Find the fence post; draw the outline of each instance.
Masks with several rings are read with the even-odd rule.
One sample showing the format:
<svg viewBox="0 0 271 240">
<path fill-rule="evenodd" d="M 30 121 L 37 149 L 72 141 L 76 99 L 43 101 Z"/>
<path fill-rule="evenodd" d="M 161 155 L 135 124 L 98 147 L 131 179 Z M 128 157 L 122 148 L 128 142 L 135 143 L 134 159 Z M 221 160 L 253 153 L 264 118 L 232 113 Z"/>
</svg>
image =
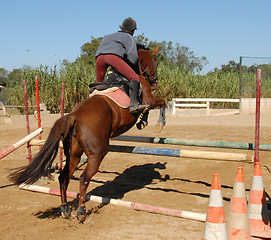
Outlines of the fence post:
<svg viewBox="0 0 271 240">
<path fill-rule="evenodd" d="M 4 117 L 8 117 L 10 115 L 7 114 L 5 106 L 3 106 L 2 109 L 3 109 L 3 113 Z"/>
<path fill-rule="evenodd" d="M 176 102 L 174 97 L 172 100 L 172 115 L 175 116 L 176 112 L 176 107 L 175 106 Z"/>
<path fill-rule="evenodd" d="M 23 80 L 24 95 L 25 105 L 25 109 L 26 121 L 27 135 L 31 134 L 30 133 L 29 117 L 28 110 L 28 106 L 27 93 L 27 89 L 26 80 Z M 28 158 L 29 164 L 32 160 L 31 147 L 29 143 L 27 144 L 28 150 Z"/>
<path fill-rule="evenodd" d="M 210 102 L 209 101 L 205 102 L 207 103 L 207 116 L 211 115 L 210 114 L 210 110 L 209 105 L 210 107 Z"/>
<path fill-rule="evenodd" d="M 65 85 L 66 84 L 62 83 L 62 87 L 61 102 L 61 117 L 65 116 L 64 115 L 64 107 L 65 91 Z M 63 168 L 63 149 L 64 148 L 60 147 L 60 168 L 61 172 Z"/>
<path fill-rule="evenodd" d="M 259 162 L 259 142 L 260 124 L 260 109 L 261 91 L 261 69 L 257 69 L 257 78 L 256 95 L 256 104 L 255 121 L 255 147 L 254 162 Z"/>
<path fill-rule="evenodd" d="M 39 89 L 38 76 L 35 77 L 36 90 L 36 94 L 37 108 L 38 124 L 38 128 L 41 128 L 41 119 L 40 106 L 39 93 Z M 42 136 L 41 133 L 39 136 L 39 140 L 42 140 Z M 39 148 L 41 151 L 42 146 L 40 146 Z"/>
</svg>

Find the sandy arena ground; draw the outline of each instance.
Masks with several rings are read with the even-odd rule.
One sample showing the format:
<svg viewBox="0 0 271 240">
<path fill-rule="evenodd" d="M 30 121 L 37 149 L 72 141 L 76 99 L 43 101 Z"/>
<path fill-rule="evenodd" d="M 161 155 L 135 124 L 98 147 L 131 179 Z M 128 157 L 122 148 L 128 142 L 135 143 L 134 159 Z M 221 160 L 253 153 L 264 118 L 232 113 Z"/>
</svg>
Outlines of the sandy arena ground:
<svg viewBox="0 0 271 240">
<path fill-rule="evenodd" d="M 37 239 L 41 240 L 56 239 L 94 239 L 98 240 L 111 239 L 179 239 L 201 239 L 205 224 L 202 222 L 138 211 L 118 206 L 110 205 L 101 206 L 97 203 L 87 201 L 87 208 L 89 215 L 85 224 L 79 224 L 76 219 L 65 220 L 59 214 L 60 198 L 56 196 L 20 190 L 8 180 L 9 169 L 27 164 L 27 149 L 23 146 L 0 161 L 0 239 L 4 240 L 25 239 Z M 108 153 L 101 165 L 100 170 L 95 176 L 88 190 L 92 195 L 107 196 L 128 201 L 201 213 L 206 213 L 208 206 L 209 195 L 214 172 L 220 175 L 225 212 L 227 215 L 236 173 L 238 167 L 243 167 L 245 178 L 246 193 L 249 194 L 253 173 L 253 165 L 246 162 L 228 161 L 139 155 L 122 153 Z M 218 116 L 192 115 L 179 112 L 177 117 L 167 116 L 167 125 L 161 133 L 154 133 L 154 127 L 157 117 L 156 111 L 150 117 L 150 125 L 145 129 L 139 132 L 135 127 L 126 134 L 141 136 L 179 138 L 183 139 L 206 140 L 254 143 L 255 129 L 255 114 L 226 115 Z M 0 152 L 26 136 L 25 116 L 11 116 L 10 123 L 5 124 L 2 117 L 0 117 Z M 261 151 L 260 155 L 263 177 L 267 194 L 271 194 L 271 175 L 267 169 L 271 169 L 271 152 Z M 269 139 L 271 132 L 271 113 L 267 114 L 261 114 L 260 143 L 271 143 Z M 243 150 L 163 145 L 156 145 L 152 147 L 189 149 L 203 151 L 209 151 L 246 153 L 252 156 L 254 151 Z M 59 115 L 50 115 L 42 114 L 43 138 L 47 137 L 51 127 Z M 76 180 L 71 180 L 69 191 L 79 192 L 79 184 L 76 178 L 82 173 L 83 165 L 74 175 Z M 149 144 L 111 141 L 111 144 L 125 144 L 135 146 L 149 146 Z M 37 128 L 37 120 L 30 115 L 31 132 Z M 58 183 L 51 181 L 45 187 L 58 188 Z M 70 200 L 75 215 L 77 201 Z M 35 147 L 31 152 L 37 152 L 39 148 Z"/>
</svg>

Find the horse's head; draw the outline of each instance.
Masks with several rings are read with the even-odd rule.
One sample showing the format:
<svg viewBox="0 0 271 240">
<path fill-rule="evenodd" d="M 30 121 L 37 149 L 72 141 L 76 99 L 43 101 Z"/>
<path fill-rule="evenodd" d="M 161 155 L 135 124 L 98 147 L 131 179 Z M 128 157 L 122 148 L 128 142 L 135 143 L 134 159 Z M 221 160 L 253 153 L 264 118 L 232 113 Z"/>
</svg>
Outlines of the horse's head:
<svg viewBox="0 0 271 240">
<path fill-rule="evenodd" d="M 138 49 L 139 67 L 140 74 L 148 81 L 151 86 L 152 91 L 153 90 L 158 89 L 159 85 L 158 81 L 157 68 L 158 64 L 156 59 L 156 55 L 158 52 L 158 47 L 157 47 L 152 51 L 148 50 L 150 49 L 144 48 L 140 48 Z"/>
</svg>

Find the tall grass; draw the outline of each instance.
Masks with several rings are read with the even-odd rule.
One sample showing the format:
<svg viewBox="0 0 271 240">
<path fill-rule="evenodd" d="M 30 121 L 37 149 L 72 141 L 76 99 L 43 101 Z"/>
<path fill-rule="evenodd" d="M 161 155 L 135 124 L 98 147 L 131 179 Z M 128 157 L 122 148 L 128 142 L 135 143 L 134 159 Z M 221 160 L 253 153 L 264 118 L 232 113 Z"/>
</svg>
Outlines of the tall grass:
<svg viewBox="0 0 271 240">
<path fill-rule="evenodd" d="M 158 71 L 159 78 L 160 88 L 157 92 L 157 96 L 165 99 L 168 101 L 175 97 L 184 98 L 239 98 L 239 74 L 235 73 L 227 73 L 217 72 L 205 75 L 206 76 L 192 74 L 187 72 L 185 68 L 176 68 L 169 66 L 165 64 L 160 64 Z"/>
<path fill-rule="evenodd" d="M 86 66 L 83 62 L 78 61 L 73 63 L 67 63 L 58 69 L 45 66 L 41 66 L 36 69 L 23 69 L 18 78 L 17 76 L 18 81 L 9 83 L 5 90 L 6 100 L 7 104 L 20 105 L 24 105 L 23 86 L 23 78 L 27 83 L 27 89 L 29 106 L 36 106 L 36 101 L 35 76 L 39 76 L 39 84 L 40 102 L 44 103 L 51 113 L 59 113 L 61 104 L 61 93 L 62 83 L 65 83 L 65 112 L 69 112 L 80 102 L 88 96 L 89 89 L 88 85 L 95 81 L 95 67 Z M 154 92 L 154 96 L 170 101 L 175 97 L 182 98 L 239 98 L 239 74 L 235 72 L 228 72 L 218 71 L 204 75 L 206 76 L 189 73 L 185 67 L 176 67 L 165 62 L 159 63 L 158 72 L 160 88 Z M 242 93 L 244 97 L 255 97 L 256 81 L 256 75 L 252 73 L 243 73 L 243 85 L 242 89 L 250 89 Z M 270 97 L 271 85 L 271 78 L 262 80 L 262 97 Z M 212 107 L 236 107 L 235 104 L 225 103 L 212 103 Z"/>
<path fill-rule="evenodd" d="M 14 105 L 24 105 L 23 80 L 26 80 L 27 88 L 28 102 L 29 106 L 36 106 L 36 97 L 35 76 L 38 76 L 39 80 L 39 86 L 40 102 L 45 104 L 48 110 L 52 113 L 59 113 L 61 104 L 61 95 L 62 83 L 65 83 L 65 93 L 64 106 L 65 112 L 70 112 L 75 106 L 77 104 L 88 96 L 89 89 L 88 85 L 95 80 L 95 69 L 87 67 L 83 64 L 79 62 L 63 65 L 58 71 L 56 67 L 50 68 L 47 66 L 41 66 L 37 69 L 23 69 L 20 80 L 17 82 L 10 83 L 5 90 L 7 98 L 6 100 L 7 104 Z"/>
<path fill-rule="evenodd" d="M 255 98 L 256 96 L 256 90 L 255 92 L 256 86 L 256 80 L 257 76 L 255 72 L 255 74 L 250 72 L 243 72 L 242 75 L 242 97 L 251 98 Z M 271 96 L 271 78 L 262 74 L 261 81 L 261 97 L 263 97 L 267 98 Z"/>
</svg>

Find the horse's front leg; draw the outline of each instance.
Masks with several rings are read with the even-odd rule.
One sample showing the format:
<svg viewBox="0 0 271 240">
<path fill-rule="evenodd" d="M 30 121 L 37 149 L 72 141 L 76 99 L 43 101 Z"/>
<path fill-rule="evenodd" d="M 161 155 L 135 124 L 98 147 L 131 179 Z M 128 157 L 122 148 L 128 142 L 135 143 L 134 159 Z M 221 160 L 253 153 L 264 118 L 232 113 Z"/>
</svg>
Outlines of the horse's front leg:
<svg viewBox="0 0 271 240">
<path fill-rule="evenodd" d="M 165 111 L 165 107 L 160 107 L 160 112 L 159 116 L 158 121 L 155 126 L 155 132 L 160 133 L 165 125 L 166 125 L 166 120 Z"/>
<path fill-rule="evenodd" d="M 148 121 L 149 111 L 147 111 L 143 113 L 140 117 L 140 121 L 136 124 L 137 128 L 137 129 L 141 130 L 147 126 L 148 125 Z"/>
<path fill-rule="evenodd" d="M 160 113 L 158 121 L 160 124 L 161 122 L 164 127 L 166 124 L 166 118 L 165 111 L 165 107 L 161 107 L 160 109 Z"/>
<path fill-rule="evenodd" d="M 160 106 L 160 112 L 159 116 L 158 121 L 155 126 L 155 131 L 156 133 L 160 133 L 165 125 L 166 125 L 165 105 L 165 101 L 163 99 L 159 99 L 153 98 L 152 104 L 150 104 L 152 110 L 153 109 L 159 106 Z M 143 113 L 139 122 L 137 125 L 137 128 L 140 130 L 146 126 L 148 125 L 148 118 L 149 112 L 145 112 L 147 113 Z"/>
<path fill-rule="evenodd" d="M 153 109 L 157 107 L 160 107 L 160 113 L 159 117 L 158 122 L 155 127 L 155 132 L 161 132 L 166 123 L 165 118 L 166 120 L 165 113 L 165 107 L 166 105 L 165 100 L 156 98 L 152 94 L 150 86 L 149 87 L 146 83 L 142 85 L 142 94 L 144 102 L 150 105 L 150 109 Z M 147 118 L 149 116 L 146 116 L 146 120 Z M 144 83 L 143 79 L 142 82 Z M 146 121 L 147 123 L 147 120 Z"/>
<path fill-rule="evenodd" d="M 160 112 L 159 116 L 158 121 L 155 126 L 155 132 L 159 133 L 160 132 L 161 132 L 163 128 L 166 124 L 165 105 L 166 107 L 165 101 L 162 99 L 160 99 L 154 98 L 153 101 L 154 99 L 152 107 L 154 108 L 158 106 L 160 106 Z"/>
<path fill-rule="evenodd" d="M 160 112 L 159 116 L 158 121 L 155 126 L 155 132 L 161 132 L 166 123 L 165 108 L 166 107 L 160 107 Z M 145 112 L 141 115 L 140 120 L 136 125 L 137 127 L 137 129 L 141 130 L 147 126 L 148 125 L 148 121 L 149 111 Z"/>
</svg>

